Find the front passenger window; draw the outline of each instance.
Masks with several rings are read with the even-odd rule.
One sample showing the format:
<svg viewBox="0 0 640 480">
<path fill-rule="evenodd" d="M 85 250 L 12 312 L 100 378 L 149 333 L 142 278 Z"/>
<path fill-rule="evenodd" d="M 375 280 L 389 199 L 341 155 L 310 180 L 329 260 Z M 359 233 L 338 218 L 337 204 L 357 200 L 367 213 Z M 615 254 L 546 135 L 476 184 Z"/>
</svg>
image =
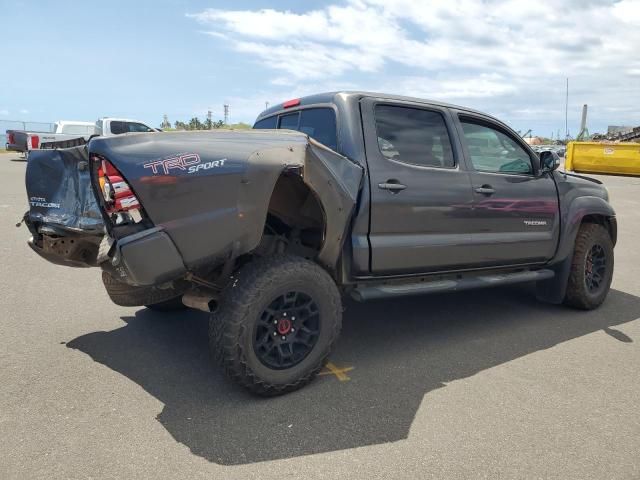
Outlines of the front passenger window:
<svg viewBox="0 0 640 480">
<path fill-rule="evenodd" d="M 474 168 L 479 171 L 501 173 L 532 174 L 533 170 L 530 156 L 519 144 L 507 135 L 496 129 L 469 121 L 461 120 L 464 134 L 464 139 Z"/>
</svg>

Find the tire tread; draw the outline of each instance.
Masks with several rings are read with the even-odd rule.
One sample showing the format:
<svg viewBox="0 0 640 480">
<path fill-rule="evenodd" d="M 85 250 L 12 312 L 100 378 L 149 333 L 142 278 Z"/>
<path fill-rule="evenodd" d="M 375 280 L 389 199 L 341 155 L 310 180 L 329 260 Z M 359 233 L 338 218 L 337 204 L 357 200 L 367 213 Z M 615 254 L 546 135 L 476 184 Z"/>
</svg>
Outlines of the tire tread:
<svg viewBox="0 0 640 480">
<path fill-rule="evenodd" d="M 257 394 L 264 396 L 274 396 L 297 390 L 310 382 L 327 362 L 331 347 L 339 335 L 341 327 L 341 297 L 335 284 L 327 272 L 313 262 L 297 256 L 282 254 L 255 260 L 241 269 L 223 293 L 218 311 L 212 315 L 209 330 L 210 347 L 213 358 L 222 366 L 225 373 L 232 381 Z M 284 276 L 288 278 L 311 274 L 319 287 L 324 288 L 331 303 L 331 309 L 339 314 L 328 322 L 331 329 L 330 337 L 321 356 L 321 360 L 293 382 L 284 384 L 272 384 L 262 379 L 251 369 L 240 341 L 241 335 L 252 319 L 248 318 L 256 313 L 266 288 Z"/>
</svg>

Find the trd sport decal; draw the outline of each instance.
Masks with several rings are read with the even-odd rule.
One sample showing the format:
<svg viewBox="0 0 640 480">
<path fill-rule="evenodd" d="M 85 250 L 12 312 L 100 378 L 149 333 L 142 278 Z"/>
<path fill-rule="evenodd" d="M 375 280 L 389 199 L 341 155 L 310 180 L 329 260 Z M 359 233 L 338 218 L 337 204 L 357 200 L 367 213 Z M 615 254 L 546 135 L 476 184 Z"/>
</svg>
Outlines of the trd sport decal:
<svg viewBox="0 0 640 480">
<path fill-rule="evenodd" d="M 151 168 L 152 174 L 169 174 L 171 169 L 177 169 L 183 171 L 185 171 L 190 174 L 195 173 L 201 170 L 208 170 L 212 168 L 223 167 L 227 159 L 226 158 L 202 163 L 198 154 L 192 153 L 187 154 L 182 154 L 167 158 L 153 161 L 143 164 L 143 168 Z"/>
</svg>

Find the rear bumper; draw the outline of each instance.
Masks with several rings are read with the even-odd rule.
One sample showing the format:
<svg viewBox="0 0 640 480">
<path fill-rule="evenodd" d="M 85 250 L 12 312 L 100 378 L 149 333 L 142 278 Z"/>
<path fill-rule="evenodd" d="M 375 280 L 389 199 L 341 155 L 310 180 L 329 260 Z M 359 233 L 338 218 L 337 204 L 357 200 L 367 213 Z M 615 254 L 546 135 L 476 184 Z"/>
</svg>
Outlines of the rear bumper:
<svg viewBox="0 0 640 480">
<path fill-rule="evenodd" d="M 5 149 L 8 151 L 10 151 L 22 153 L 27 150 L 26 149 L 22 149 L 18 146 L 13 144 L 7 144 L 9 143 L 5 144 Z"/>
<path fill-rule="evenodd" d="M 95 262 L 100 242 L 102 237 L 96 236 L 78 235 L 66 232 L 62 235 L 58 232 L 52 235 L 44 234 L 36 234 L 29 239 L 27 243 L 31 249 L 44 259 L 54 264 L 73 267 L 87 267 L 98 266 Z"/>
<path fill-rule="evenodd" d="M 36 233 L 27 241 L 31 249 L 44 259 L 54 264 L 73 267 L 94 267 L 99 266 L 119 281 L 134 286 L 152 286 L 178 279 L 187 273 L 180 254 L 167 234 L 160 228 L 152 228 L 123 238 L 109 245 L 106 240 L 109 237 L 90 235 L 80 232 L 64 231 L 60 229 L 44 233 Z"/>
<path fill-rule="evenodd" d="M 131 285 L 140 286 L 151 286 L 178 279 L 187 273 L 181 256 L 170 237 L 160 228 L 156 227 L 122 238 L 116 242 L 106 260 L 99 265 L 118 280 Z"/>
</svg>

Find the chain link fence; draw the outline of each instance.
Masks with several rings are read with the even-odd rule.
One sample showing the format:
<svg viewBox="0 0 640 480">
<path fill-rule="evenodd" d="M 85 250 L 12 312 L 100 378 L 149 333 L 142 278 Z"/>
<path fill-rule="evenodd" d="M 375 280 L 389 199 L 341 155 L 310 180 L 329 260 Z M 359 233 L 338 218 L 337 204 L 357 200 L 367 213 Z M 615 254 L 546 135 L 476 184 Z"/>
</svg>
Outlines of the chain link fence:
<svg viewBox="0 0 640 480">
<path fill-rule="evenodd" d="M 54 123 L 50 122 L 29 122 L 6 120 L 0 120 L 0 150 L 4 149 L 6 142 L 6 130 L 26 130 L 30 131 L 52 133 L 54 130 Z"/>
</svg>

